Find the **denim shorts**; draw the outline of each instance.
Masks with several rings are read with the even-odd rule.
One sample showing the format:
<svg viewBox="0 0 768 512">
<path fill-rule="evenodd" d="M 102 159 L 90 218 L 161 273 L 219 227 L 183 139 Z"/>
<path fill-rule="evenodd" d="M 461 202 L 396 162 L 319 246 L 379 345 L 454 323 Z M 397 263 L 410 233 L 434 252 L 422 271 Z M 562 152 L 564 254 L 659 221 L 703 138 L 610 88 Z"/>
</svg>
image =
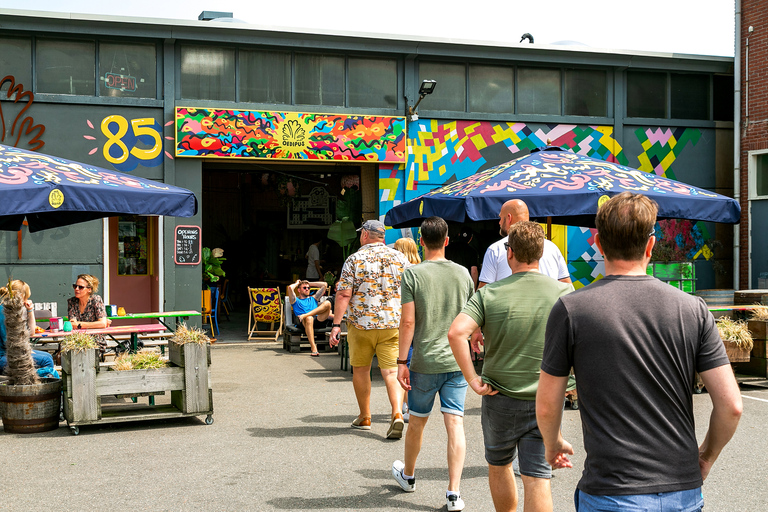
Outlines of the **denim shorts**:
<svg viewBox="0 0 768 512">
<path fill-rule="evenodd" d="M 574 495 L 575 508 L 577 512 L 616 512 L 620 511 L 633 512 L 701 512 L 704 502 L 701 487 L 695 489 L 673 492 L 633 495 L 603 496 L 591 495 L 577 489 Z"/>
<path fill-rule="evenodd" d="M 518 400 L 501 394 L 483 396 L 481 421 L 484 439 L 486 461 L 492 466 L 505 466 L 511 464 L 519 450 L 520 471 L 522 475 L 538 478 L 551 479 L 551 467 L 545 459 L 545 448 L 536 420 L 535 401 Z"/>
<path fill-rule="evenodd" d="M 464 406 L 467 389 L 467 383 L 460 371 L 435 374 L 423 374 L 411 371 L 410 375 L 411 389 L 408 393 L 408 404 L 409 412 L 412 416 L 423 417 L 429 417 L 434 404 L 435 395 L 439 394 L 441 412 L 464 417 Z"/>
</svg>

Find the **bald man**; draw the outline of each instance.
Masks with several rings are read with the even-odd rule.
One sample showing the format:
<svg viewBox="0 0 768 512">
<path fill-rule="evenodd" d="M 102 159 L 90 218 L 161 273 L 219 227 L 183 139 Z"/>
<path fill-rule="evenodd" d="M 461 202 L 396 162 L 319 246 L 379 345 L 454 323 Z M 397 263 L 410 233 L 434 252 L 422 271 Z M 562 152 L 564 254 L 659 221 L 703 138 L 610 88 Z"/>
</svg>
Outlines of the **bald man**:
<svg viewBox="0 0 768 512">
<path fill-rule="evenodd" d="M 505 244 L 510 226 L 520 221 L 529 221 L 529 211 L 525 202 L 519 199 L 512 199 L 503 204 L 499 216 L 500 233 L 503 238 L 488 247 L 484 257 L 482 269 L 479 279 L 479 288 L 507 277 L 511 275 L 511 271 L 507 263 Z M 539 261 L 539 268 L 541 273 L 565 283 L 571 283 L 567 265 L 557 246 L 549 240 L 545 240 L 543 255 Z"/>
</svg>

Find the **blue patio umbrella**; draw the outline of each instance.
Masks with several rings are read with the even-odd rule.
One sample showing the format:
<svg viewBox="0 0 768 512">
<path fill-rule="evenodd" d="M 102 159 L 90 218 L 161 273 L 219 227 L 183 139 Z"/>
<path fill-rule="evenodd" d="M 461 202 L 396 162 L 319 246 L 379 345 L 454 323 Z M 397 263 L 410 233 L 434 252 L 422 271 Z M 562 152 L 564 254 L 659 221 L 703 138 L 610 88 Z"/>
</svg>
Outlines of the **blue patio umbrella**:
<svg viewBox="0 0 768 512">
<path fill-rule="evenodd" d="M 644 194 L 657 202 L 659 206 L 658 219 L 684 219 L 736 224 L 740 218 L 740 206 L 734 199 L 700 188 L 629 167 L 581 155 L 556 147 L 547 147 L 534 150 L 529 154 L 436 189 L 412 200 L 393 207 L 386 215 L 385 224 L 397 228 L 418 226 L 423 219 L 435 215 L 454 222 L 497 220 L 502 204 L 511 199 L 522 199 L 528 206 L 531 218 L 550 218 L 555 223 L 574 226 L 593 227 L 598 206 L 611 197 L 625 191 Z"/>
<path fill-rule="evenodd" d="M 34 232 L 111 216 L 136 214 L 190 217 L 197 213 L 197 199 L 191 191 L 159 182 L 23 149 L 0 145 L 0 230 L 11 231 L 21 230 L 22 221 L 27 220 L 30 232 Z"/>
</svg>

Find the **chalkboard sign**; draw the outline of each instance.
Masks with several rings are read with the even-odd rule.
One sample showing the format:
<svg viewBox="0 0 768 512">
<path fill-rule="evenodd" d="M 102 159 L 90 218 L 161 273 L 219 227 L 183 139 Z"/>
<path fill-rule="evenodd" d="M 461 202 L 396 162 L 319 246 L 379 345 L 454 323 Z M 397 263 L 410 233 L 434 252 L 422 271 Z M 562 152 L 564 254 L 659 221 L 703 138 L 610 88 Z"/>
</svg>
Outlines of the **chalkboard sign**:
<svg viewBox="0 0 768 512">
<path fill-rule="evenodd" d="M 201 245 L 201 229 L 199 226 L 185 225 L 180 225 L 175 227 L 175 263 L 179 265 L 195 265 L 200 263 Z"/>
</svg>

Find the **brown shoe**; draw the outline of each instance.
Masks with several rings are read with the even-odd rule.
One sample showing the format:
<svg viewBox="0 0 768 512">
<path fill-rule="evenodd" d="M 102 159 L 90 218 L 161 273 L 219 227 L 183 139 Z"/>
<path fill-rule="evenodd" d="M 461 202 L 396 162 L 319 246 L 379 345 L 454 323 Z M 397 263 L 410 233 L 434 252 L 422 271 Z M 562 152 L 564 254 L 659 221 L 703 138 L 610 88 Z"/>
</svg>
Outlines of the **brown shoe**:
<svg viewBox="0 0 768 512">
<path fill-rule="evenodd" d="M 352 422 L 351 426 L 352 428 L 364 430 L 371 430 L 371 417 L 358 417 Z"/>
<path fill-rule="evenodd" d="M 402 414 L 398 412 L 394 416 L 391 421 L 386 437 L 388 439 L 401 439 L 404 426 L 404 422 Z"/>
</svg>

